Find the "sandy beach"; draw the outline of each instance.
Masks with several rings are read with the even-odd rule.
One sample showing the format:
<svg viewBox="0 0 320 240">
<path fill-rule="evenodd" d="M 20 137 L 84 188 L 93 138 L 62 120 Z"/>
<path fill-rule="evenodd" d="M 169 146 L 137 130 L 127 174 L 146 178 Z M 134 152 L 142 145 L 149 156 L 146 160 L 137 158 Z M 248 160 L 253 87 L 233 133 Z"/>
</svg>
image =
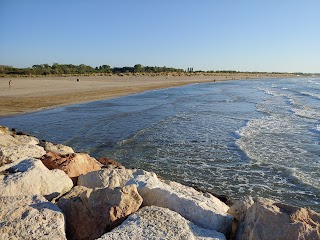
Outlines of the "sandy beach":
<svg viewBox="0 0 320 240">
<path fill-rule="evenodd" d="M 257 77 L 257 75 L 231 74 L 225 75 L 205 76 L 201 75 L 195 76 L 119 76 L 114 75 L 112 76 L 53 77 L 43 77 L 33 78 L 29 77 L 17 78 L 0 78 L 0 116 L 14 115 L 53 107 L 104 99 L 108 99 L 149 90 L 180 86 L 188 84 L 197 83 L 219 81 L 251 78 L 255 78 L 271 77 L 261 75 Z M 11 79 L 11 86 L 8 85 Z"/>
</svg>

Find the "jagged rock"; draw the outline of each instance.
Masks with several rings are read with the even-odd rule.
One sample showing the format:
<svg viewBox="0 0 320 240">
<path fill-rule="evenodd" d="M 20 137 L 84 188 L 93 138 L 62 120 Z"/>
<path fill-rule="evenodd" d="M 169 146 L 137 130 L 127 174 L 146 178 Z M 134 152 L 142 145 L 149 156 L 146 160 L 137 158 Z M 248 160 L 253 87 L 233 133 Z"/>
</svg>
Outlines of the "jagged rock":
<svg viewBox="0 0 320 240">
<path fill-rule="evenodd" d="M 187 220 L 177 213 L 168 209 L 154 206 L 148 206 L 143 208 L 131 215 L 119 226 L 110 232 L 103 235 L 99 240 L 139 240 L 160 239 L 181 240 L 185 239 L 218 240 L 225 240 L 225 236 L 221 233 L 211 230 L 201 228 Z"/>
<path fill-rule="evenodd" d="M 19 145 L 37 145 L 39 142 L 40 141 L 36 138 L 31 136 L 21 135 L 12 135 L 8 133 L 9 134 L 4 134 L 0 132 L 0 147 L 7 147 Z"/>
<path fill-rule="evenodd" d="M 238 220 L 238 222 L 241 218 L 246 212 L 254 203 L 254 201 L 252 197 L 250 196 L 246 197 L 243 198 L 243 199 L 235 201 L 231 207 L 229 208 L 228 213 L 234 216 L 234 218 Z"/>
<path fill-rule="evenodd" d="M 85 174 L 92 171 L 100 170 L 101 168 L 96 161 L 87 154 L 81 153 L 75 153 L 63 155 L 60 154 L 55 152 L 47 152 L 41 159 L 44 165 L 49 169 L 58 169 L 62 170 L 71 178 L 75 185 L 77 182 L 78 176 Z"/>
<path fill-rule="evenodd" d="M 143 198 L 145 206 L 153 205 L 168 208 L 180 214 L 187 219 L 201 227 L 218 231 L 227 235 L 231 229 L 231 225 L 233 220 L 233 217 L 227 213 L 229 207 L 217 198 L 208 193 L 202 193 L 195 190 L 194 189 L 175 182 L 168 181 L 162 182 L 157 178 L 140 175 L 135 178 L 128 181 L 127 184 L 137 184 L 139 193 Z"/>
<path fill-rule="evenodd" d="M 39 140 L 36 138 L 32 136 L 24 135 L 15 135 L 14 138 L 18 140 L 21 143 L 19 144 L 35 145 L 39 144 Z"/>
<path fill-rule="evenodd" d="M 1 134 L 6 135 L 12 135 L 12 134 L 8 127 L 2 126 L 0 126 L 0 136 Z"/>
<path fill-rule="evenodd" d="M 122 188 L 114 188 L 116 189 L 104 188 L 95 190 L 80 186 L 74 187 L 71 191 L 61 198 L 59 199 L 58 206 L 61 208 L 67 219 L 67 235 L 68 239 L 96 239 L 108 231 L 120 224 L 125 220 L 125 217 L 138 210 L 142 202 L 142 198 L 138 193 L 135 185 L 130 185 Z"/>
<path fill-rule="evenodd" d="M 17 135 L 13 132 L 11 132 L 8 128 L 0 126 L 0 171 L 2 171 L 9 167 L 13 165 L 9 163 L 16 163 L 22 160 L 30 158 L 36 158 L 40 157 L 46 153 L 43 148 L 37 145 L 39 142 L 37 138 L 31 136 L 23 135 Z"/>
<path fill-rule="evenodd" d="M 126 169 L 104 169 L 102 170 L 88 173 L 84 175 L 79 176 L 78 181 L 78 185 L 84 186 L 90 188 L 113 188 L 118 187 L 125 186 L 127 182 L 131 179 L 136 177 L 140 175 L 144 175 L 149 176 L 156 177 L 156 174 L 142 170 L 134 169 L 136 170 Z"/>
<path fill-rule="evenodd" d="M 2 130 L 1 132 L 0 130 L 0 147 L 7 147 L 14 146 L 20 144 L 19 139 L 15 138 L 14 137 L 14 136 L 8 133 L 7 132 Z"/>
<path fill-rule="evenodd" d="M 112 159 L 110 159 L 105 157 L 101 157 L 96 160 L 102 164 L 102 165 L 110 167 L 111 166 L 115 168 L 115 167 L 120 168 L 124 168 L 121 163 L 118 162 Z"/>
<path fill-rule="evenodd" d="M 62 239 L 66 239 L 65 232 L 65 220 L 62 211 L 54 204 L 49 202 L 41 196 L 17 196 L 13 197 L 0 197 L 0 239 Z"/>
<path fill-rule="evenodd" d="M 238 204 L 242 210 L 247 208 L 242 206 L 246 206 L 248 207 L 246 211 L 240 218 L 241 218 L 235 239 L 239 240 L 250 239 L 260 240 L 279 239 L 287 240 L 298 239 L 302 240 L 305 239 L 320 239 L 320 214 L 308 209 L 295 207 L 280 203 L 278 203 L 268 199 L 262 199 L 260 198 L 254 202 L 251 206 L 246 203 L 244 204 Z M 236 212 L 243 212 L 240 209 Z"/>
<path fill-rule="evenodd" d="M 34 137 L 29 135 L 23 134 L 18 135 L 16 132 L 12 131 L 9 130 L 9 128 L 1 126 L 0 127 L 0 146 L 13 146 L 18 144 L 22 144 L 33 145 L 39 144 L 39 140 L 38 139 Z"/>
<path fill-rule="evenodd" d="M 74 151 L 71 147 L 60 144 L 54 144 L 50 142 L 44 142 L 46 141 L 40 143 L 40 145 L 44 148 L 46 152 L 55 152 L 61 154 L 61 155 L 70 154 L 74 153 Z"/>
<path fill-rule="evenodd" d="M 140 170 L 111 169 L 113 170 L 106 169 L 86 174 L 79 177 L 78 185 L 81 185 L 92 188 L 110 187 L 122 186 L 132 184 L 137 185 L 138 191 L 142 197 L 144 206 L 148 206 L 152 205 L 171 209 L 201 227 L 221 232 L 225 234 L 229 233 L 233 219 L 231 215 L 227 214 L 229 207 L 217 198 L 208 193 L 201 193 L 190 187 L 185 186 L 175 182 L 159 180 L 155 174 Z"/>
<path fill-rule="evenodd" d="M 35 145 L 30 145 L 25 144 L 21 145 L 17 145 L 8 147 L 0 147 L 0 167 L 5 166 L 0 171 L 4 170 L 6 167 L 10 167 L 12 165 L 4 166 L 5 165 L 11 163 L 17 163 L 20 161 L 30 158 L 38 158 L 44 155 L 45 153 L 44 149 L 42 147 Z"/>
<path fill-rule="evenodd" d="M 0 173 L 0 196 L 10 196 L 33 195 L 42 195 L 46 197 L 49 201 L 58 196 L 67 192 L 71 189 L 73 185 L 71 179 L 62 171 L 57 169 L 55 170 L 48 170 L 43 164 L 40 160 L 34 159 L 27 159 L 29 160 L 24 160 L 17 164 L 5 170 L 5 172 Z"/>
</svg>

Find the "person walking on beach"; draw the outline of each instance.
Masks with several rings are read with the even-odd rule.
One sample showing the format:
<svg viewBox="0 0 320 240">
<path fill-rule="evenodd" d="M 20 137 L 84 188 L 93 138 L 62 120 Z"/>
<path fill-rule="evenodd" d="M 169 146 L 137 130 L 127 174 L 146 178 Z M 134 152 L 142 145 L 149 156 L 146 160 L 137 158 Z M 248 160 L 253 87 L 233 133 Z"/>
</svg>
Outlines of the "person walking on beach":
<svg viewBox="0 0 320 240">
<path fill-rule="evenodd" d="M 9 80 L 9 87 L 11 87 L 11 82 L 13 81 Z"/>
</svg>

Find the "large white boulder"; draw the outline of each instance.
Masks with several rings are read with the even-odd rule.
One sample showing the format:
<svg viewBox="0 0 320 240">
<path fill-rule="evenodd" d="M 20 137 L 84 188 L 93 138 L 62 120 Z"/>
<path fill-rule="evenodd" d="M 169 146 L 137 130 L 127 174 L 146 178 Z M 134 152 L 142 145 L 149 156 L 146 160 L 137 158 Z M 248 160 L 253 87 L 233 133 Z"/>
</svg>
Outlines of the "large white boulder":
<svg viewBox="0 0 320 240">
<path fill-rule="evenodd" d="M 203 228 L 219 231 L 225 234 L 231 230 L 231 226 L 233 219 L 232 215 L 227 213 L 229 207 L 217 198 L 208 193 L 203 193 L 199 192 L 194 189 L 175 182 L 167 181 L 163 181 L 157 178 L 155 174 L 140 170 L 112 169 L 104 169 L 106 170 L 95 171 L 79 177 L 78 181 L 78 185 L 82 185 L 90 188 L 113 187 L 134 184 L 137 186 L 139 194 L 143 197 L 143 206 L 150 206 L 152 205 L 167 208 L 173 210 L 192 222 Z"/>
<path fill-rule="evenodd" d="M 61 154 L 61 155 L 70 154 L 74 153 L 74 151 L 71 147 L 61 144 L 54 144 L 50 142 L 41 142 L 40 144 L 44 149 L 47 152 L 55 152 Z"/>
<path fill-rule="evenodd" d="M 35 145 L 39 144 L 39 140 L 35 137 L 27 135 L 14 135 L 14 138 L 18 140 L 20 144 Z"/>
<path fill-rule="evenodd" d="M 47 169 L 40 160 L 34 159 L 26 159 L 0 173 L 0 196 L 10 196 L 33 195 L 42 195 L 46 197 L 49 201 L 58 196 L 67 192 L 72 188 L 73 184 L 71 179 L 61 170 L 56 169 L 52 170 Z"/>
<path fill-rule="evenodd" d="M 31 136 L 25 135 L 18 135 L 14 132 L 10 131 L 8 128 L 0 126 L 0 171 L 2 171 L 16 163 L 25 159 L 32 158 L 37 158 L 42 156 L 46 153 L 43 147 L 38 146 L 39 142 L 37 138 Z"/>
<path fill-rule="evenodd" d="M 36 145 L 39 144 L 39 140 L 36 138 L 31 136 L 23 135 L 14 135 L 13 133 L 4 131 L 0 131 L 0 147 L 5 147 L 14 146 L 20 144 L 32 145 Z"/>
<path fill-rule="evenodd" d="M 199 192 L 194 189 L 175 182 L 168 181 L 164 182 L 155 177 L 147 177 L 142 175 L 128 181 L 127 184 L 135 184 L 138 186 L 138 190 L 144 201 L 142 205 L 147 206 L 155 205 L 156 206 L 168 208 L 178 213 L 199 226 L 203 228 L 215 230 L 226 234 L 231 230 L 231 226 L 233 219 L 232 215 L 227 214 L 229 207 L 217 198 L 208 193 L 204 193 Z"/>
<path fill-rule="evenodd" d="M 0 126 L 0 147 L 5 147 L 19 144 L 20 143 L 19 140 L 14 138 L 14 136 L 13 132 L 10 131 L 9 128 L 2 126 Z"/>
<path fill-rule="evenodd" d="M 38 145 L 34 145 L 22 144 L 21 145 L 17 145 L 8 147 L 0 147 L 0 168 L 2 165 L 2 170 L 9 167 L 13 165 L 9 163 L 17 163 L 20 161 L 30 158 L 38 158 L 42 156 L 46 153 L 44 149 Z M 11 165 L 6 165 L 9 164 Z"/>
<path fill-rule="evenodd" d="M 54 204 L 49 202 L 41 196 L 13 196 L 9 197 L 0 197 L 0 238 L 3 239 L 55 239 L 66 239 L 65 232 L 65 219 L 61 210 Z"/>
<path fill-rule="evenodd" d="M 39 140 L 36 138 L 32 136 L 21 134 L 22 133 L 18 134 L 16 132 L 12 131 L 9 130 L 9 128 L 2 126 L 0 126 L 0 147 L 5 147 L 18 145 L 20 144 L 35 145 L 39 144 Z"/>
<path fill-rule="evenodd" d="M 148 206 L 142 208 L 137 212 L 129 216 L 126 221 L 121 224 L 121 225 L 110 232 L 103 235 L 99 240 L 116 240 L 120 239 L 125 240 L 134 240 L 165 239 L 176 240 L 180 239 L 209 240 L 224 240 L 226 239 L 224 235 L 214 230 L 210 230 L 201 228 L 184 218 L 179 214 L 166 208 L 163 208 L 155 206 Z"/>
<path fill-rule="evenodd" d="M 84 175 L 79 176 L 78 181 L 78 185 L 84 186 L 88 188 L 112 188 L 116 187 L 125 186 L 126 184 L 129 180 L 141 175 L 156 177 L 156 174 L 142 170 L 137 169 L 131 170 L 133 169 L 117 169 L 109 168 L 107 169 L 102 169 L 104 170 L 90 172 Z"/>
</svg>

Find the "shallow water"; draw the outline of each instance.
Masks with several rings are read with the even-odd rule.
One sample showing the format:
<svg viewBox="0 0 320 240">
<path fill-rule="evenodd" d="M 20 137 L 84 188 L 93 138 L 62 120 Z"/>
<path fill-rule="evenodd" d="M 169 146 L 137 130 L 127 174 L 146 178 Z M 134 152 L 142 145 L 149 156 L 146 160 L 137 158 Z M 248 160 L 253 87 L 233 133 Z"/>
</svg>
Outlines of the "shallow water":
<svg viewBox="0 0 320 240">
<path fill-rule="evenodd" d="M 156 173 L 163 177 L 220 194 L 231 195 L 234 199 L 249 194 L 283 201 L 293 205 L 308 206 L 320 212 L 320 79 L 269 79 L 267 80 L 250 80 L 207 83 L 147 92 L 120 98 L 58 108 L 14 117 L 0 118 L 0 124 L 20 129 L 31 133 L 41 139 L 70 145 L 77 151 L 84 151 L 96 157 L 106 155 L 119 161 L 128 167 L 142 168 Z"/>
</svg>

